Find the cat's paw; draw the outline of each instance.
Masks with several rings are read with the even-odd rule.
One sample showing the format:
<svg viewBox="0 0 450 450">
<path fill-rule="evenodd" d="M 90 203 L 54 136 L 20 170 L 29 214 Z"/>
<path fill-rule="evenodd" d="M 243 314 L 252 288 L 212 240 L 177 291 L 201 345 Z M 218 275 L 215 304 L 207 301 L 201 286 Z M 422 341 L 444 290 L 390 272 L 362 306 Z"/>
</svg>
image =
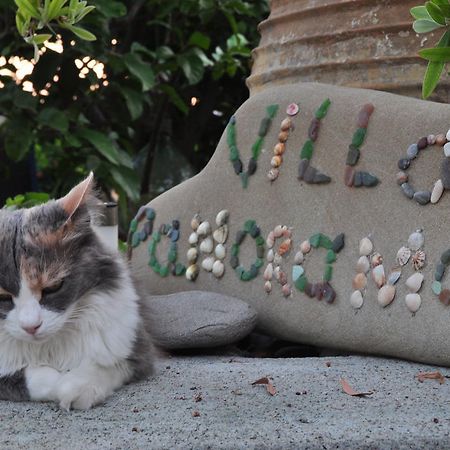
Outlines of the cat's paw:
<svg viewBox="0 0 450 450">
<path fill-rule="evenodd" d="M 25 370 L 25 378 L 28 391 L 31 400 L 38 401 L 43 401 L 56 400 L 57 396 L 56 389 L 63 375 L 60 372 L 53 368 L 48 366 L 38 366 L 36 367 L 27 367 Z"/>
<path fill-rule="evenodd" d="M 64 376 L 60 385 L 57 391 L 58 400 L 61 408 L 66 410 L 75 409 L 84 410 L 89 409 L 101 403 L 106 399 L 107 393 L 104 388 L 94 383 L 93 384 L 91 379 L 69 373 Z"/>
</svg>

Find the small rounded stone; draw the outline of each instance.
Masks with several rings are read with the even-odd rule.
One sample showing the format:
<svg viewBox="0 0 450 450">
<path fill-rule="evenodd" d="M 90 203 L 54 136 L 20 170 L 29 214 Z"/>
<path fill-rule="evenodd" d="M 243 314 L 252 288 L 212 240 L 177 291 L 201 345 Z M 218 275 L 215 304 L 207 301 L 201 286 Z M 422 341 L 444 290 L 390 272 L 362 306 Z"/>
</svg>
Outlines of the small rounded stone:
<svg viewBox="0 0 450 450">
<path fill-rule="evenodd" d="M 305 254 L 309 253 L 311 249 L 311 245 L 309 241 L 307 240 L 305 241 L 303 241 L 300 245 L 300 250 L 301 250 L 303 254 Z"/>
<path fill-rule="evenodd" d="M 443 289 L 439 295 L 439 299 L 444 305 L 448 306 L 450 303 L 450 290 L 448 289 Z"/>
<path fill-rule="evenodd" d="M 437 180 L 434 186 L 431 194 L 431 198 L 430 200 L 432 204 L 436 204 L 440 199 L 444 191 L 444 187 L 441 179 Z"/>
<path fill-rule="evenodd" d="M 431 199 L 431 192 L 429 191 L 417 191 L 419 192 L 415 192 L 413 198 L 415 201 L 421 205 L 425 205 L 429 203 Z"/>
<path fill-rule="evenodd" d="M 352 166 L 347 165 L 345 166 L 344 177 L 344 181 L 345 185 L 349 187 L 353 186 L 354 182 L 355 172 Z"/>
<path fill-rule="evenodd" d="M 405 300 L 406 305 L 410 312 L 414 313 L 418 311 L 420 309 L 421 303 L 421 298 L 419 294 L 415 293 L 411 293 L 406 295 Z"/>
<path fill-rule="evenodd" d="M 401 185 L 401 187 L 402 191 L 407 198 L 412 199 L 413 199 L 415 192 L 412 186 L 407 182 L 406 182 Z"/>
<path fill-rule="evenodd" d="M 440 260 L 443 265 L 447 266 L 450 262 L 450 249 L 444 251 L 441 256 Z"/>
<path fill-rule="evenodd" d="M 278 136 L 279 143 L 280 142 L 285 143 L 288 139 L 289 135 L 289 132 L 287 131 L 281 131 Z"/>
<path fill-rule="evenodd" d="M 434 281 L 431 287 L 434 294 L 439 296 L 442 291 L 442 286 L 440 282 L 438 281 Z"/>
<path fill-rule="evenodd" d="M 367 104 L 362 107 L 362 108 L 358 114 L 357 119 L 357 127 L 360 128 L 367 128 L 368 126 L 369 120 L 374 110 L 374 105 L 372 104 Z"/>
<path fill-rule="evenodd" d="M 285 144 L 281 142 L 279 142 L 274 146 L 274 150 L 273 150 L 275 155 L 280 156 L 285 153 Z"/>
<path fill-rule="evenodd" d="M 380 306 L 385 307 L 392 303 L 394 299 L 396 291 L 395 287 L 391 285 L 384 285 L 378 292 L 377 300 L 380 305 Z"/>
<path fill-rule="evenodd" d="M 449 142 L 450 140 L 450 129 L 449 129 L 446 134 L 446 138 Z"/>
<path fill-rule="evenodd" d="M 398 185 L 402 185 L 402 184 L 407 182 L 408 180 L 408 176 L 405 172 L 401 171 L 397 173 L 396 177 L 397 183 Z"/>
<path fill-rule="evenodd" d="M 367 237 L 364 237 L 360 242 L 359 248 L 359 252 L 361 256 L 367 256 L 371 254 L 373 250 L 373 245 L 371 240 Z"/>
<path fill-rule="evenodd" d="M 428 145 L 428 137 L 426 136 L 424 137 L 422 137 L 417 143 L 418 150 L 422 150 L 426 148 Z"/>
<path fill-rule="evenodd" d="M 304 257 L 303 252 L 299 251 L 295 254 L 294 260 L 295 264 L 302 264 L 304 261 Z"/>
<path fill-rule="evenodd" d="M 432 134 L 431 134 L 427 136 L 427 144 L 430 146 L 434 145 L 436 142 L 436 136 Z"/>
<path fill-rule="evenodd" d="M 436 145 L 440 146 L 444 146 L 447 141 L 446 136 L 443 134 L 440 134 L 436 135 Z"/>
<path fill-rule="evenodd" d="M 365 274 L 363 273 L 358 273 L 354 278 L 352 282 L 353 289 L 357 290 L 361 290 L 365 288 L 367 284 L 367 278 Z"/>
<path fill-rule="evenodd" d="M 282 157 L 278 155 L 272 157 L 271 161 L 271 165 L 273 168 L 277 168 L 281 165 L 282 161 Z"/>
<path fill-rule="evenodd" d="M 288 117 L 284 119 L 283 120 L 281 123 L 281 127 L 280 125 L 281 130 L 286 131 L 290 129 L 292 125 L 292 120 Z"/>
<path fill-rule="evenodd" d="M 434 276 L 435 280 L 440 282 L 442 279 L 444 275 L 446 266 L 441 262 L 439 262 L 436 267 Z"/>
<path fill-rule="evenodd" d="M 422 247 L 424 244 L 424 237 L 422 232 L 420 231 L 415 231 L 409 236 L 408 241 L 408 246 L 411 250 L 415 251 Z"/>
<path fill-rule="evenodd" d="M 444 156 L 446 157 L 450 157 L 450 142 L 449 142 L 445 144 L 443 148 Z"/>
<path fill-rule="evenodd" d="M 407 158 L 411 160 L 412 159 L 416 158 L 416 155 L 417 157 L 419 151 L 418 144 L 411 144 L 408 148 L 406 154 L 407 154 Z"/>
<path fill-rule="evenodd" d="M 407 158 L 403 158 L 398 161 L 398 167 L 400 170 L 404 170 L 408 169 L 411 163 L 411 160 Z"/>
<path fill-rule="evenodd" d="M 351 294 L 350 299 L 350 303 L 352 307 L 356 309 L 360 309 L 363 305 L 364 302 L 362 294 L 359 290 L 356 290 Z"/>
<path fill-rule="evenodd" d="M 441 165 L 441 179 L 443 183 L 444 189 L 450 189 L 450 158 L 444 158 L 444 159 Z"/>
</svg>

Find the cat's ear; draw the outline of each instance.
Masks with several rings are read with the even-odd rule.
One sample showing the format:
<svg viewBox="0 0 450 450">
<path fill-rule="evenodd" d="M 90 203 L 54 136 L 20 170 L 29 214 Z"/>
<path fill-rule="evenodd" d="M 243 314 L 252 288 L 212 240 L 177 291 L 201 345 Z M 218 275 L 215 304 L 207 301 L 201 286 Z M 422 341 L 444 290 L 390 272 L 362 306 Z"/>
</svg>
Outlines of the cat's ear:
<svg viewBox="0 0 450 450">
<path fill-rule="evenodd" d="M 94 183 L 94 176 L 92 171 L 87 178 L 73 188 L 67 195 L 62 198 L 58 200 L 58 202 L 68 215 L 67 221 L 69 221 L 77 210 L 86 200 L 93 191 Z"/>
</svg>

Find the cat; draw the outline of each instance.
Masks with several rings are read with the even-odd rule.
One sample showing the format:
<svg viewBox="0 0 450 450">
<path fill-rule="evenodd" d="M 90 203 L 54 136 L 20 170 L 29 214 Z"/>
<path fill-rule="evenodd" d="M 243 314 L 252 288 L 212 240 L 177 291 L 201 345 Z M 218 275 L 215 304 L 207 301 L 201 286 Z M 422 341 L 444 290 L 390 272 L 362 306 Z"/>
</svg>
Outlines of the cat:
<svg viewBox="0 0 450 450">
<path fill-rule="evenodd" d="M 112 392 L 126 383 L 144 378 L 151 373 L 155 356 L 143 302 L 135 289 L 126 265 L 119 254 L 115 254 L 103 247 L 90 225 L 93 202 L 97 202 L 94 192 L 93 173 L 76 186 L 64 197 L 33 208 L 14 211 L 0 210 L 0 399 L 16 401 L 55 401 L 64 409 L 88 409 L 103 402 Z"/>
</svg>

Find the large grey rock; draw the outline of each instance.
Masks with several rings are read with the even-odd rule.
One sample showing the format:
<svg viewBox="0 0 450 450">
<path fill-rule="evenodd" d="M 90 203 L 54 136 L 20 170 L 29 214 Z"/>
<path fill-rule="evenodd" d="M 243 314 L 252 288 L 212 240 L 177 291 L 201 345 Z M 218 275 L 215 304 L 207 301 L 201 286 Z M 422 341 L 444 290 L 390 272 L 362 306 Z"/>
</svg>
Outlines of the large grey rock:
<svg viewBox="0 0 450 450">
<path fill-rule="evenodd" d="M 156 212 L 155 228 L 179 219 L 178 262 L 187 265 L 188 238 L 191 232 L 191 219 L 196 212 L 210 222 L 214 231 L 216 214 L 223 209 L 229 210 L 229 237 L 226 243 L 225 273 L 219 280 L 202 268 L 194 283 L 183 276 L 159 276 L 149 266 L 148 243 L 142 243 L 133 250 L 132 268 L 151 294 L 169 294 L 190 289 L 217 292 L 247 301 L 258 313 L 258 328 L 277 337 L 306 344 L 401 357 L 423 362 L 450 365 L 450 310 L 431 290 L 435 269 L 442 253 L 450 247 L 449 230 L 450 193 L 446 191 L 437 204 L 419 205 L 415 200 L 407 198 L 397 183 L 398 161 L 405 156 L 409 146 L 429 134 L 446 133 L 450 123 L 450 106 L 378 92 L 307 83 L 302 83 L 268 89 L 251 97 L 236 112 L 236 139 L 242 161 L 247 166 L 262 118 L 269 104 L 279 104 L 280 108 L 266 137 L 256 173 L 249 178 L 248 188 L 244 189 L 232 166 L 225 132 L 210 162 L 200 174 L 154 199 L 150 204 Z M 252 281 L 242 281 L 229 262 L 236 234 L 250 218 L 256 221 L 264 240 L 275 226 L 282 224 L 292 227 L 293 250 L 281 263 L 291 285 L 293 260 L 301 242 L 320 232 L 332 239 L 345 232 L 345 245 L 334 264 L 331 285 L 336 293 L 336 300 L 331 304 L 311 298 L 294 288 L 292 296 L 285 298 L 277 281 L 269 295 L 264 290 L 263 267 Z M 423 302 L 416 314 L 409 311 L 404 301 L 408 291 L 405 282 L 414 272 L 411 260 L 402 270 L 394 301 L 384 309 L 378 302 L 378 288 L 369 276 L 362 308 L 356 311 L 350 303 L 360 240 L 371 234 L 375 250 L 382 255 L 387 276 L 395 266 L 397 251 L 406 244 L 410 233 L 419 228 L 424 230 L 427 265 L 421 270 L 425 278 L 420 293 Z M 356 169 L 374 174 L 381 182 L 374 188 L 350 188 L 344 185 L 344 174 L 348 148 L 356 128 L 356 118 L 362 106 L 371 102 L 375 107 Z M 325 185 L 309 184 L 297 180 L 300 151 L 305 143 L 309 126 L 316 110 L 327 97 L 332 102 L 327 115 L 322 121 L 311 164 L 331 177 L 331 182 Z M 417 191 L 430 190 L 440 175 L 440 167 L 445 159 L 441 148 L 433 147 L 421 151 L 408 170 L 409 184 Z M 293 120 L 295 126 L 287 142 L 279 177 L 272 184 L 267 177 L 287 105 L 292 102 L 300 103 L 300 112 Z M 309 281 L 318 283 L 324 275 L 326 251 L 314 249 L 306 258 L 304 266 Z M 240 248 L 239 259 L 247 271 L 256 260 L 255 241 L 247 236 Z M 165 264 L 171 240 L 163 236 L 157 248 L 157 260 Z M 448 270 L 442 281 L 443 289 L 450 286 Z"/>
<path fill-rule="evenodd" d="M 241 339 L 251 332 L 256 324 L 256 312 L 246 303 L 235 298 L 211 292 L 191 291 L 174 294 L 151 297 L 148 299 L 153 316 L 153 326 L 152 333 L 158 345 L 167 349 L 178 349 L 212 347 L 233 343 Z"/>
</svg>

